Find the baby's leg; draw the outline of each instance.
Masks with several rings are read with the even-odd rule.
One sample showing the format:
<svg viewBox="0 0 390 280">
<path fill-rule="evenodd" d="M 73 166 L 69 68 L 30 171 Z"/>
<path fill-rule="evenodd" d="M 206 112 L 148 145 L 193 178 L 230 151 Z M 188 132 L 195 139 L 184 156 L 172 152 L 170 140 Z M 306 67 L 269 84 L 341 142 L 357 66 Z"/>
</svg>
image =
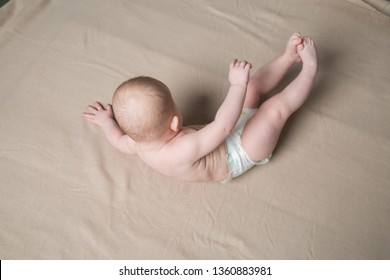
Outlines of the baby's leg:
<svg viewBox="0 0 390 280">
<path fill-rule="evenodd" d="M 300 58 L 297 52 L 297 47 L 302 44 L 302 36 L 298 33 L 294 33 L 290 38 L 288 42 L 285 50 L 283 54 L 269 62 L 263 66 L 252 75 L 249 81 L 246 98 L 244 104 L 244 108 L 258 108 L 260 101 L 260 96 L 263 94 L 268 92 L 274 88 L 280 81 L 286 73 L 289 68 L 296 62 L 300 61 Z"/>
<path fill-rule="evenodd" d="M 316 51 L 314 43 L 310 38 L 305 37 L 303 44 L 297 51 L 303 63 L 302 70 L 295 80 L 290 83 L 283 91 L 264 102 L 251 119 L 249 119 L 242 133 L 242 144 L 244 149 L 252 160 L 256 161 L 261 160 L 267 157 L 271 154 L 275 147 L 281 131 L 287 120 L 291 114 L 301 107 L 308 97 L 313 85 L 317 70 L 317 62 Z"/>
</svg>

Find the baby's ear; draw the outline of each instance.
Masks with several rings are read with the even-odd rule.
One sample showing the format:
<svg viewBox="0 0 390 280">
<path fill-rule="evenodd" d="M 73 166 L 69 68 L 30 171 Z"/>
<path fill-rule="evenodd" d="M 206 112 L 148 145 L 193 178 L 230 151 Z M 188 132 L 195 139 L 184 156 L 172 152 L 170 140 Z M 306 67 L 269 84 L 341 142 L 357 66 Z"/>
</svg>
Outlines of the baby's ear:
<svg viewBox="0 0 390 280">
<path fill-rule="evenodd" d="M 179 120 L 178 116 L 174 116 L 171 121 L 170 125 L 170 129 L 174 131 L 174 132 L 178 132 L 179 130 Z"/>
</svg>

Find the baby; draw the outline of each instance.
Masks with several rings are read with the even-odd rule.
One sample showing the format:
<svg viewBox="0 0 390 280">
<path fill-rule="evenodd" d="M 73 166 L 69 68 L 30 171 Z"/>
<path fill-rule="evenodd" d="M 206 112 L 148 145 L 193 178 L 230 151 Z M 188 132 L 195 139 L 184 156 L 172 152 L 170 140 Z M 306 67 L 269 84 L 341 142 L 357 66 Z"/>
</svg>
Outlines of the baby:
<svg viewBox="0 0 390 280">
<path fill-rule="evenodd" d="M 296 33 L 289 38 L 284 53 L 260 68 L 250 77 L 251 64 L 245 61 L 232 60 L 228 77 L 230 85 L 226 98 L 218 110 L 213 121 L 206 125 L 198 127 L 182 127 L 182 116 L 173 99 L 170 91 L 164 83 L 151 77 L 139 77 L 131 79 L 121 84 L 114 93 L 112 105 L 103 106 L 98 102 L 88 106 L 88 112 L 82 113 L 85 119 L 100 126 L 109 142 L 119 151 L 129 154 L 136 154 L 148 165 L 163 174 L 180 180 L 191 181 L 228 181 L 242 174 L 254 166 L 267 163 L 276 145 L 283 127 L 290 116 L 303 105 L 311 90 L 317 71 L 317 57 L 315 45 L 312 39 Z M 293 64 L 302 60 L 302 69 L 298 76 L 283 90 L 260 105 L 260 97 L 274 88 Z"/>
</svg>

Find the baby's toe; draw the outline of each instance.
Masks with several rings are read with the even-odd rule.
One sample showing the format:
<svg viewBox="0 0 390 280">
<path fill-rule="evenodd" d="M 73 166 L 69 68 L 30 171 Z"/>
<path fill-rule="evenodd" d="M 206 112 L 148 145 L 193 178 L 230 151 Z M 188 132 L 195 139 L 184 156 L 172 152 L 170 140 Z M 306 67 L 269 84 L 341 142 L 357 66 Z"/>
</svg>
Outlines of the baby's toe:
<svg viewBox="0 0 390 280">
<path fill-rule="evenodd" d="M 304 44 L 302 43 L 300 44 L 298 44 L 297 47 L 297 52 L 300 53 L 304 48 Z"/>
</svg>

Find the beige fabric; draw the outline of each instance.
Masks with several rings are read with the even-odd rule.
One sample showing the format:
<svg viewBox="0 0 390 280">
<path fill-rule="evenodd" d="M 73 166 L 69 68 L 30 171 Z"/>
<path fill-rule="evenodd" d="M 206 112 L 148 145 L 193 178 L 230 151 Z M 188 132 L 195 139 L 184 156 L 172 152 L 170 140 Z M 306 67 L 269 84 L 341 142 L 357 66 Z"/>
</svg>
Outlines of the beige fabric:
<svg viewBox="0 0 390 280">
<path fill-rule="evenodd" d="M 297 1 L 167 1 L 139 0 L 125 1 L 85 0 L 81 1 L 29 0 L 12 0 L 0 9 L 0 259 L 343 259 L 390 259 L 390 253 L 390 51 L 390 21 L 387 1 L 329 0 Z M 179 182 L 165 177 L 150 169 L 137 158 L 120 154 L 110 146 L 99 129 L 81 118 L 84 106 L 95 100 L 110 102 L 112 93 L 121 81 L 137 75 L 150 75 L 167 82 L 188 124 L 210 121 L 226 94 L 228 65 L 232 58 L 249 59 L 257 68 L 281 52 L 289 36 L 296 31 L 312 36 L 318 47 L 320 70 L 312 95 L 304 106 L 289 122 L 270 163 L 252 170 L 228 184 Z M 285 79 L 283 86 L 297 74 L 297 65 Z"/>
</svg>

